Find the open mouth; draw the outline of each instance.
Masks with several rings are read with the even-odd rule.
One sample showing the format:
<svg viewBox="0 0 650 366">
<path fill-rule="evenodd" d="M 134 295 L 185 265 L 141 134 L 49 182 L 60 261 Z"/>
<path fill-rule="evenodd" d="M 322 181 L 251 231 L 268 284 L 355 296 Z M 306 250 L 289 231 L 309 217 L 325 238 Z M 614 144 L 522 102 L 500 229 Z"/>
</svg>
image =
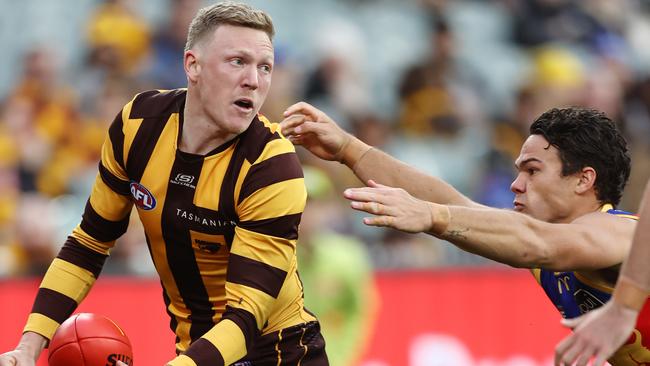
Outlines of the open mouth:
<svg viewBox="0 0 650 366">
<path fill-rule="evenodd" d="M 253 100 L 251 100 L 247 98 L 240 98 L 242 99 L 237 99 L 234 104 L 240 108 L 241 109 L 243 109 L 247 111 L 251 111 L 252 110 L 254 105 L 252 101 Z"/>
</svg>

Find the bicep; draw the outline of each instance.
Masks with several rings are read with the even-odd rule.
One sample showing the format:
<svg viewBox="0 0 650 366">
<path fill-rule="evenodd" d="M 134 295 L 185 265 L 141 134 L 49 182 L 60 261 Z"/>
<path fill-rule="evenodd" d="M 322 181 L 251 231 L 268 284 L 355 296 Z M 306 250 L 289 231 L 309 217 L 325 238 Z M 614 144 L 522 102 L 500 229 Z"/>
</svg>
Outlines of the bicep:
<svg viewBox="0 0 650 366">
<path fill-rule="evenodd" d="M 553 253 L 549 257 L 549 262 L 544 268 L 560 271 L 567 270 L 598 270 L 620 264 L 628 253 L 632 237 L 636 223 L 631 220 L 618 217 L 611 215 L 598 213 L 582 217 L 569 224 L 553 225 L 547 225 L 547 232 L 549 251 Z"/>
</svg>

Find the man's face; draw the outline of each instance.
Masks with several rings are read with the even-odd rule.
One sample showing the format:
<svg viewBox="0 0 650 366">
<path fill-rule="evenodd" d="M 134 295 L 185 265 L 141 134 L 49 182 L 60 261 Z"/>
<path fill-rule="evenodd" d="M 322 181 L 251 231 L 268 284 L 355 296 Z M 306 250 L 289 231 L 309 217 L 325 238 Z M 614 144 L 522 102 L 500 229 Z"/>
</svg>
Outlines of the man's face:
<svg viewBox="0 0 650 366">
<path fill-rule="evenodd" d="M 520 154 L 515 163 L 518 173 L 516 178 L 511 185 L 511 191 L 515 192 L 514 206 L 515 210 L 529 215 L 537 219 L 549 222 L 562 222 L 571 216 L 572 204 L 575 194 L 575 187 L 579 179 L 577 175 L 561 176 L 562 166 L 557 147 L 550 146 L 547 140 L 541 135 L 530 135 L 523 145 Z"/>
<path fill-rule="evenodd" d="M 211 36 L 195 47 L 198 66 L 196 81 L 194 85 L 197 91 L 205 112 L 207 116 L 226 132 L 238 134 L 244 131 L 258 112 L 264 102 L 270 87 L 274 56 L 273 46 L 267 34 L 263 31 L 239 26 L 220 25 Z"/>
</svg>

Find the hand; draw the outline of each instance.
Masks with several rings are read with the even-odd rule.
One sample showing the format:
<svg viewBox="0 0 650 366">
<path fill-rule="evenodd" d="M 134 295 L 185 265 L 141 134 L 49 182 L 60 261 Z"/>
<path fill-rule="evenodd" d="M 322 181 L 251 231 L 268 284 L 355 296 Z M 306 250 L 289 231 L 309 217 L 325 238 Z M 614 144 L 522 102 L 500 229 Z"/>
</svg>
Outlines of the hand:
<svg viewBox="0 0 650 366">
<path fill-rule="evenodd" d="M 568 366 L 577 361 L 576 366 L 585 366 L 591 358 L 595 358 L 592 366 L 603 366 L 605 362 L 629 337 L 634 328 L 638 315 L 637 311 L 625 307 L 613 300 L 609 300 L 604 306 L 573 319 L 563 319 L 562 324 L 567 327 L 574 329 L 574 333 L 568 336 L 557 345 L 555 353 L 555 366 Z"/>
<path fill-rule="evenodd" d="M 345 147 L 350 143 L 353 137 L 341 129 L 331 118 L 321 111 L 307 103 L 303 102 L 299 102 L 289 107 L 284 113 L 285 118 L 280 124 L 282 132 L 291 142 L 297 145 L 301 145 L 318 157 L 325 160 L 331 160 L 341 161 Z"/>
<path fill-rule="evenodd" d="M 47 339 L 39 334 L 31 332 L 27 332 L 23 334 L 19 343 L 15 350 L 0 354 L 0 366 L 35 366 L 38 357 L 47 343 Z"/>
<path fill-rule="evenodd" d="M 352 188 L 344 190 L 344 197 L 352 201 L 351 206 L 353 209 L 370 213 L 377 216 L 371 217 L 367 217 L 363 219 L 364 224 L 371 226 L 391 227 L 406 232 L 415 233 L 428 231 L 432 226 L 434 217 L 430 206 L 432 204 L 415 198 L 401 188 L 394 188 L 382 185 L 370 180 L 367 187 L 363 188 Z"/>
<path fill-rule="evenodd" d="M 22 350 L 17 349 L 0 355 L 0 366 L 35 366 L 35 360 L 26 352 Z"/>
</svg>

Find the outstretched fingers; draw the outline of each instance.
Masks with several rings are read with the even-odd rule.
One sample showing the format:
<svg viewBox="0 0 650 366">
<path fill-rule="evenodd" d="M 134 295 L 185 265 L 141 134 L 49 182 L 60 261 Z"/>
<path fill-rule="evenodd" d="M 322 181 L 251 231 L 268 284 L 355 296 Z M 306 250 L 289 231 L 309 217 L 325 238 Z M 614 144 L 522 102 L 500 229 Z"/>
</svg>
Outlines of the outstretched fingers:
<svg viewBox="0 0 650 366">
<path fill-rule="evenodd" d="M 322 112 L 313 106 L 305 102 L 299 102 L 290 106 L 285 110 L 283 114 L 285 118 L 295 114 L 301 114 L 307 116 L 309 120 L 317 121 L 321 118 Z"/>
</svg>

